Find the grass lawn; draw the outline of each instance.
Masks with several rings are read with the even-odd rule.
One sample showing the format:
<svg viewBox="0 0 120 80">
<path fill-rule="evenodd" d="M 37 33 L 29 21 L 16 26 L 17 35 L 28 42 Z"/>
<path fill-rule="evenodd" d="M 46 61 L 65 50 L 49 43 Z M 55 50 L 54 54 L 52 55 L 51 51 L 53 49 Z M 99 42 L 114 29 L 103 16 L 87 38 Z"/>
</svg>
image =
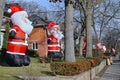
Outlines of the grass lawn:
<svg viewBox="0 0 120 80">
<path fill-rule="evenodd" d="M 0 55 L 0 80 L 21 80 L 15 77 L 16 76 L 37 76 L 35 77 L 42 76 L 53 76 L 53 74 L 50 68 L 50 63 L 40 63 L 39 57 L 30 57 L 31 62 L 29 66 L 16 67 L 6 66 L 1 65 L 1 62 L 5 63 L 4 62 L 3 56 L 2 58 Z M 77 57 L 76 60 L 77 61 L 84 60 L 84 59 L 82 56 L 81 58 Z"/>
<path fill-rule="evenodd" d="M 29 66 L 16 67 L 4 66 L 0 66 L 0 80 L 20 80 L 14 77 L 15 76 L 19 76 L 17 75 L 22 76 L 45 76 L 52 75 L 52 73 L 50 69 L 50 63 L 40 63 L 38 57 L 35 58 L 31 57 L 31 62 Z"/>
</svg>

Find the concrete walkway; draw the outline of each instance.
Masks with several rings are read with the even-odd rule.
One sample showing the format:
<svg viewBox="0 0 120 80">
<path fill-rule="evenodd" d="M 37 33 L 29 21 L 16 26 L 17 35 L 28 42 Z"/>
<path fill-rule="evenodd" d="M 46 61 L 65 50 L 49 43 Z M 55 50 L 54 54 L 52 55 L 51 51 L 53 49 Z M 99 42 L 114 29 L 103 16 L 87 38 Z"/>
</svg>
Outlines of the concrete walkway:
<svg viewBox="0 0 120 80">
<path fill-rule="evenodd" d="M 119 60 L 118 56 L 114 57 L 113 58 L 113 64 L 108 67 L 105 71 L 104 73 L 104 70 L 102 75 L 97 75 L 94 80 L 120 80 L 120 58 Z"/>
</svg>

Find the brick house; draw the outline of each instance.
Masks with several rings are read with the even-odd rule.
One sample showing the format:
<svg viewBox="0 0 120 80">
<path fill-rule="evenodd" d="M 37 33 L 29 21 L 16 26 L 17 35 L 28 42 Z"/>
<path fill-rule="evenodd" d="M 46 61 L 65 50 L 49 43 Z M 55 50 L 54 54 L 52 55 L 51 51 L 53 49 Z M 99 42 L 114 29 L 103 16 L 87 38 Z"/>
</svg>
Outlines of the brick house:
<svg viewBox="0 0 120 80">
<path fill-rule="evenodd" d="M 43 22 L 45 21 L 40 20 L 40 17 L 38 21 L 38 22 L 33 23 L 34 25 L 34 27 L 30 35 L 29 36 L 28 49 L 37 51 L 37 54 L 41 57 L 46 57 L 47 55 L 48 50 L 47 49 L 47 28 L 46 30 L 47 23 Z"/>
</svg>

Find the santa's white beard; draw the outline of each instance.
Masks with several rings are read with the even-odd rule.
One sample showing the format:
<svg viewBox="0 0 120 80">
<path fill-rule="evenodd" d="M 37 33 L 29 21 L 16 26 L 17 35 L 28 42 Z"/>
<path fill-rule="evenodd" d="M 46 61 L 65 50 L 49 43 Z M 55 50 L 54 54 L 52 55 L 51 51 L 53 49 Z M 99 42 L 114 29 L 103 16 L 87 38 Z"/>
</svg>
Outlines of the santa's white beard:
<svg viewBox="0 0 120 80">
<path fill-rule="evenodd" d="M 25 22 L 23 18 L 25 18 L 25 16 L 28 16 L 26 12 L 25 11 L 22 11 L 14 13 L 11 17 L 13 24 L 18 25 L 21 29 L 22 31 L 28 34 L 30 34 L 32 32 L 33 26 L 31 24 L 33 23 L 27 19 L 27 22 Z"/>
<path fill-rule="evenodd" d="M 49 33 L 53 35 L 56 39 L 61 40 L 64 36 L 60 30 L 58 31 L 56 31 L 56 27 L 53 27 L 53 28 L 49 30 Z"/>
<path fill-rule="evenodd" d="M 55 32 L 54 31 L 53 36 L 59 40 L 60 40 L 64 37 L 62 33 L 63 32 Z"/>
</svg>

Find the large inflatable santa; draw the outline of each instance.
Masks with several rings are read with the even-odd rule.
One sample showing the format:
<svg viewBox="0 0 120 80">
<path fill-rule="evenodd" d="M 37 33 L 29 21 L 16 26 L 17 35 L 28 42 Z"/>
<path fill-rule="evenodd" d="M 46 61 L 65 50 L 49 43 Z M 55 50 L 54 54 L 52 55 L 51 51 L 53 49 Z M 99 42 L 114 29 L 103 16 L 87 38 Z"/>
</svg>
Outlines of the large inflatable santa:
<svg viewBox="0 0 120 80">
<path fill-rule="evenodd" d="M 7 51 L 5 57 L 7 63 L 11 66 L 23 66 L 23 65 L 25 66 L 30 64 L 30 60 L 28 55 L 26 55 L 27 44 L 27 40 L 28 36 L 31 32 L 33 28 L 34 27 L 30 24 L 33 22 L 29 21 L 27 12 L 25 11 L 24 10 L 24 9 L 17 5 L 13 4 L 12 4 L 8 10 L 9 14 L 10 14 L 13 25 L 10 30 L 9 36 L 7 44 Z"/>
<path fill-rule="evenodd" d="M 105 53 L 106 49 L 106 46 L 100 42 L 96 42 L 96 49 L 101 49 L 101 52 L 104 53 Z"/>
<path fill-rule="evenodd" d="M 59 43 L 62 38 L 64 37 L 61 31 L 60 30 L 60 26 L 53 22 L 48 22 L 48 57 L 56 58 L 60 58 L 63 57 L 63 53 L 60 52 L 60 43 Z"/>
</svg>

